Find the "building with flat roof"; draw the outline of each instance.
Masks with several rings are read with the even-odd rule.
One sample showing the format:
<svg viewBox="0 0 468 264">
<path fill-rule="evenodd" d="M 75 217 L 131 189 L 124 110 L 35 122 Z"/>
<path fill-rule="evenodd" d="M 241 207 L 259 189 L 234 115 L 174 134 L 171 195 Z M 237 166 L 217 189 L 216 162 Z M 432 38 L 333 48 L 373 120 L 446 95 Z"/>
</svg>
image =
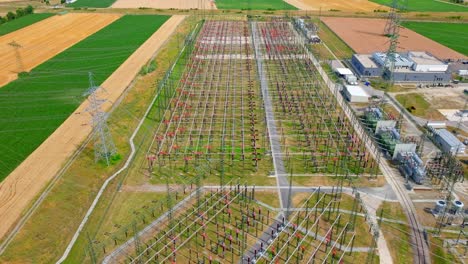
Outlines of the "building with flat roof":
<svg viewBox="0 0 468 264">
<path fill-rule="evenodd" d="M 411 52 L 395 54 L 395 66 L 393 74 L 396 83 L 397 82 L 430 83 L 436 85 L 447 83 L 451 81 L 451 75 L 448 69 L 448 65 L 426 52 L 414 51 L 409 51 Z M 384 53 L 377 52 L 372 54 L 354 54 L 351 60 L 351 64 L 356 72 L 361 78 L 366 77 L 378 77 L 382 75 L 387 55 Z"/>
<path fill-rule="evenodd" d="M 437 129 L 435 135 L 435 139 L 439 144 L 444 152 L 448 152 L 454 154 L 454 155 L 459 154 L 464 154 L 465 152 L 465 145 L 455 136 L 452 133 L 445 129 Z"/>
<path fill-rule="evenodd" d="M 354 85 L 345 85 L 343 90 L 343 94 L 344 96 L 348 101 L 353 103 L 358 102 L 368 102 L 370 97 L 370 96 L 362 87 Z"/>
</svg>

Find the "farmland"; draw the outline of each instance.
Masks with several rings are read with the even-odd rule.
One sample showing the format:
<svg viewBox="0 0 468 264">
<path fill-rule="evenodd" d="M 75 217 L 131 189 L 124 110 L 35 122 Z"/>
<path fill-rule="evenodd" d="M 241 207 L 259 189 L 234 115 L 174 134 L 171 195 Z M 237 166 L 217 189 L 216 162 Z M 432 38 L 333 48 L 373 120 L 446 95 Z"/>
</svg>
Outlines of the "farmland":
<svg viewBox="0 0 468 264">
<path fill-rule="evenodd" d="M 144 0 L 118 0 L 110 7 L 115 8 L 142 8 L 142 7 L 146 8 L 167 9 L 215 9 L 217 5 L 211 5 L 211 2 L 208 0 L 179 0 L 175 1 L 159 0 L 154 0 L 150 1 Z"/>
<path fill-rule="evenodd" d="M 468 12 L 468 7 L 460 5 L 455 5 L 449 2 L 445 3 L 443 1 L 431 0 L 409 0 L 408 3 L 408 11 L 435 12 Z M 370 0 L 373 2 L 384 5 L 390 6 L 392 0 Z"/>
<path fill-rule="evenodd" d="M 35 23 L 47 18 L 53 16 L 53 14 L 44 13 L 40 13 L 38 14 L 30 14 L 26 16 L 24 16 L 0 25 L 0 36 L 4 35 L 17 30 Z"/>
<path fill-rule="evenodd" d="M 433 40 L 442 44 L 467 56 L 468 56 L 468 45 L 465 44 L 468 43 L 468 24 L 442 23 L 418 22 L 406 22 L 402 25 L 412 30 Z"/>
<path fill-rule="evenodd" d="M 321 0 L 286 0 L 291 4 L 303 10 L 317 10 L 328 11 L 332 10 L 337 11 L 359 11 L 363 12 L 368 11 L 372 11 L 378 9 L 382 10 L 387 9 L 387 7 L 365 0 L 345 0 L 347 1 L 339 0 L 329 0 L 325 1 Z"/>
<path fill-rule="evenodd" d="M 342 17 L 323 17 L 322 21 L 351 48 L 357 53 L 372 53 L 376 51 L 387 51 L 389 43 L 388 38 L 383 34 L 387 20 L 381 19 L 358 18 Z M 401 36 L 405 36 L 399 39 L 398 51 L 421 50 L 424 46 L 424 50 L 432 54 L 440 59 L 461 59 L 466 57 L 466 56 L 443 45 L 437 42 L 406 28 L 402 28 L 400 32 Z"/>
<path fill-rule="evenodd" d="M 82 95 L 89 86 L 87 76 L 89 70 L 93 72 L 99 84 L 103 81 L 137 48 L 163 23 L 167 20 L 167 16 L 130 16 L 123 17 L 109 26 L 32 70 L 30 73 L 7 85 L 0 89 L 0 124 L 2 137 L 4 142 L 0 157 L 2 169 L 0 179 L 4 178 L 55 130 L 84 99 Z M 141 24 L 135 31 L 134 24 Z"/>
<path fill-rule="evenodd" d="M 66 6 L 71 7 L 93 7 L 102 8 L 111 6 L 116 0 L 78 0 L 75 2 Z"/>
<path fill-rule="evenodd" d="M 297 8 L 287 3 L 282 0 L 219 0 L 215 2 L 218 9 L 240 9 L 261 10 L 296 10 Z"/>
<path fill-rule="evenodd" d="M 19 75 L 24 75 L 37 66 L 52 58 L 56 55 L 79 42 L 118 19 L 122 16 L 115 14 L 95 14 L 86 13 L 82 14 L 70 14 L 54 16 L 8 34 L 0 37 L 0 45 L 6 47 L 0 50 L 0 86 L 3 86 L 18 78 Z M 41 35 L 37 36 L 36 32 L 41 32 Z M 17 47 L 11 45 L 14 43 Z M 39 47 L 48 47 L 46 48 L 37 48 Z"/>
<path fill-rule="evenodd" d="M 339 63 L 328 64 L 329 60 L 338 59 L 345 66 L 354 52 L 371 52 L 387 49 L 388 38 L 383 35 L 385 20 L 368 18 L 385 16 L 388 8 L 367 0 L 331 1 L 307 0 L 103 0 L 79 0 L 65 8 L 55 6 L 57 14 L 46 21 L 72 16 L 87 16 L 79 28 L 91 27 L 99 15 L 113 18 L 84 35 L 73 27 L 58 23 L 48 24 L 47 28 L 63 28 L 63 34 L 27 32 L 35 40 L 51 38 L 47 43 L 28 43 L 15 34 L 45 22 L 39 22 L 6 35 L 12 37 L 0 43 L 8 60 L 0 60 L 0 69 L 14 77 L 0 91 L 0 223 L 0 262 L 16 263 L 298 263 L 396 263 L 407 261 L 431 263 L 429 255 L 435 253 L 443 256 L 445 249 L 427 251 L 423 230 L 433 230 L 415 211 L 415 203 L 438 190 L 420 191 L 429 183 L 412 181 L 401 169 L 402 164 L 390 160 L 388 151 L 379 148 L 379 133 L 368 130 L 360 115 L 379 105 L 378 94 L 368 94 L 366 102 L 347 102 L 341 79 L 332 68 Z M 395 112 L 392 117 L 382 114 L 376 124 L 388 126 L 400 113 L 398 103 L 416 116 L 431 117 L 435 108 L 430 100 L 419 94 L 395 94 Z M 463 58 L 461 54 L 415 32 L 403 27 L 399 48 L 405 50 L 423 47 L 442 58 Z M 82 37 L 33 66 L 28 59 L 49 49 L 53 44 L 78 36 Z M 89 88 L 97 88 L 105 117 L 100 122 L 90 114 Z M 408 149 L 417 138 L 407 132 L 409 120 L 401 118 L 398 138 Z M 442 23 L 438 30 L 441 43 L 465 27 L 454 27 L 445 35 Z M 419 151 L 434 153 L 432 143 L 424 146 L 423 139 L 416 144 Z M 310 4 L 311 10 L 289 12 Z M 422 164 L 431 158 L 418 153 Z M 464 49 L 451 40 L 446 45 Z M 110 152 L 106 141 L 118 150 Z M 429 24 L 422 29 L 428 37 Z M 45 4 L 37 3 L 44 13 Z M 212 10 L 200 11 L 201 5 Z"/>
</svg>

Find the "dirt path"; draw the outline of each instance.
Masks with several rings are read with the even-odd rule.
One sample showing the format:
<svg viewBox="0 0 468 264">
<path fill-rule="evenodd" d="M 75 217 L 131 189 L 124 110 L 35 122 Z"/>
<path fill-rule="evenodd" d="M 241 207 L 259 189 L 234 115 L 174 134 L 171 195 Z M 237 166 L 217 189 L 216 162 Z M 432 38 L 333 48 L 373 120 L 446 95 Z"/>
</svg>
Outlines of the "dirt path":
<svg viewBox="0 0 468 264">
<path fill-rule="evenodd" d="M 83 124 L 88 124 L 90 120 L 89 114 L 82 113 L 88 106 L 87 100 L 44 142 L 0 184 L 0 217 L 1 221 L 0 230 L 0 239 L 8 232 L 31 202 L 47 184 L 58 172 L 66 161 L 86 138 L 91 131 L 91 127 Z M 185 19 L 185 16 L 173 16 L 121 65 L 102 85 L 107 91 L 106 96 L 110 102 L 115 102 L 136 76 L 142 67 L 163 44 L 180 23 Z M 109 103 L 103 107 L 108 110 L 112 105 Z"/>
<path fill-rule="evenodd" d="M 343 11 L 372 11 L 377 9 L 386 10 L 388 9 L 388 7 L 371 2 L 367 0 L 329 0 L 325 1 L 321 0 L 284 0 L 288 3 L 302 10 L 320 10 L 320 7 L 324 11 L 328 11 L 332 9 Z"/>
<path fill-rule="evenodd" d="M 329 27 L 345 42 L 357 53 L 372 53 L 378 51 L 387 51 L 389 42 L 389 38 L 383 35 L 384 29 L 387 21 L 383 19 L 355 18 L 331 17 L 323 17 L 322 21 Z M 401 37 L 399 39 L 398 51 L 426 51 L 441 59 L 466 59 L 467 57 L 426 37 L 406 28 L 401 28 L 400 33 Z"/>
<path fill-rule="evenodd" d="M 28 71 L 89 36 L 116 20 L 122 15 L 115 14 L 85 14 L 72 13 L 64 15 L 57 15 L 46 19 L 24 28 L 5 35 L 0 37 L 0 87 L 16 79 L 19 72 Z M 8 44 L 14 42 L 20 44 L 21 48 L 14 48 Z"/>
<path fill-rule="evenodd" d="M 216 5 L 212 1 L 208 0 L 118 0 L 110 7 L 115 8 L 135 8 L 144 7 L 153 8 L 168 9 L 172 8 L 179 9 L 216 9 Z"/>
</svg>

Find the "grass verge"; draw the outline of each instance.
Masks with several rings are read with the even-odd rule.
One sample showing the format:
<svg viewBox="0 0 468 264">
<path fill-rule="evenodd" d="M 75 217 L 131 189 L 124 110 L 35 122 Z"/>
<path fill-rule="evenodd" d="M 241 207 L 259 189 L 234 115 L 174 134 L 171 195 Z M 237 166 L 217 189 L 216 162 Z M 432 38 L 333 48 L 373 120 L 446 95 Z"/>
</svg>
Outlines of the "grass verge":
<svg viewBox="0 0 468 264">
<path fill-rule="evenodd" d="M 321 39 L 335 55 L 336 56 L 340 59 L 350 59 L 354 53 L 354 51 L 340 38 L 324 23 L 320 21 L 320 25 L 319 36 Z"/>
</svg>

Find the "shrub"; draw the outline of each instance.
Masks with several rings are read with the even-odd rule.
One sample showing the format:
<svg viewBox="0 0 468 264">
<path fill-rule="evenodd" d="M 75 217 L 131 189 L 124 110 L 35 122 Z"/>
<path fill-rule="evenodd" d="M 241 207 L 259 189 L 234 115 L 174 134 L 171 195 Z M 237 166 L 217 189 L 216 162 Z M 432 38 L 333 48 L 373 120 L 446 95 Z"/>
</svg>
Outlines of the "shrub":
<svg viewBox="0 0 468 264">
<path fill-rule="evenodd" d="M 11 11 L 7 13 L 7 17 L 6 15 L 8 21 L 14 20 L 16 17 L 16 15 L 12 12 Z"/>
<path fill-rule="evenodd" d="M 27 15 L 28 14 L 33 14 L 34 12 L 34 8 L 30 5 L 29 5 L 24 9 Z"/>
<path fill-rule="evenodd" d="M 19 18 L 27 14 L 25 12 L 22 8 L 18 8 L 16 11 L 16 18 Z"/>
</svg>

